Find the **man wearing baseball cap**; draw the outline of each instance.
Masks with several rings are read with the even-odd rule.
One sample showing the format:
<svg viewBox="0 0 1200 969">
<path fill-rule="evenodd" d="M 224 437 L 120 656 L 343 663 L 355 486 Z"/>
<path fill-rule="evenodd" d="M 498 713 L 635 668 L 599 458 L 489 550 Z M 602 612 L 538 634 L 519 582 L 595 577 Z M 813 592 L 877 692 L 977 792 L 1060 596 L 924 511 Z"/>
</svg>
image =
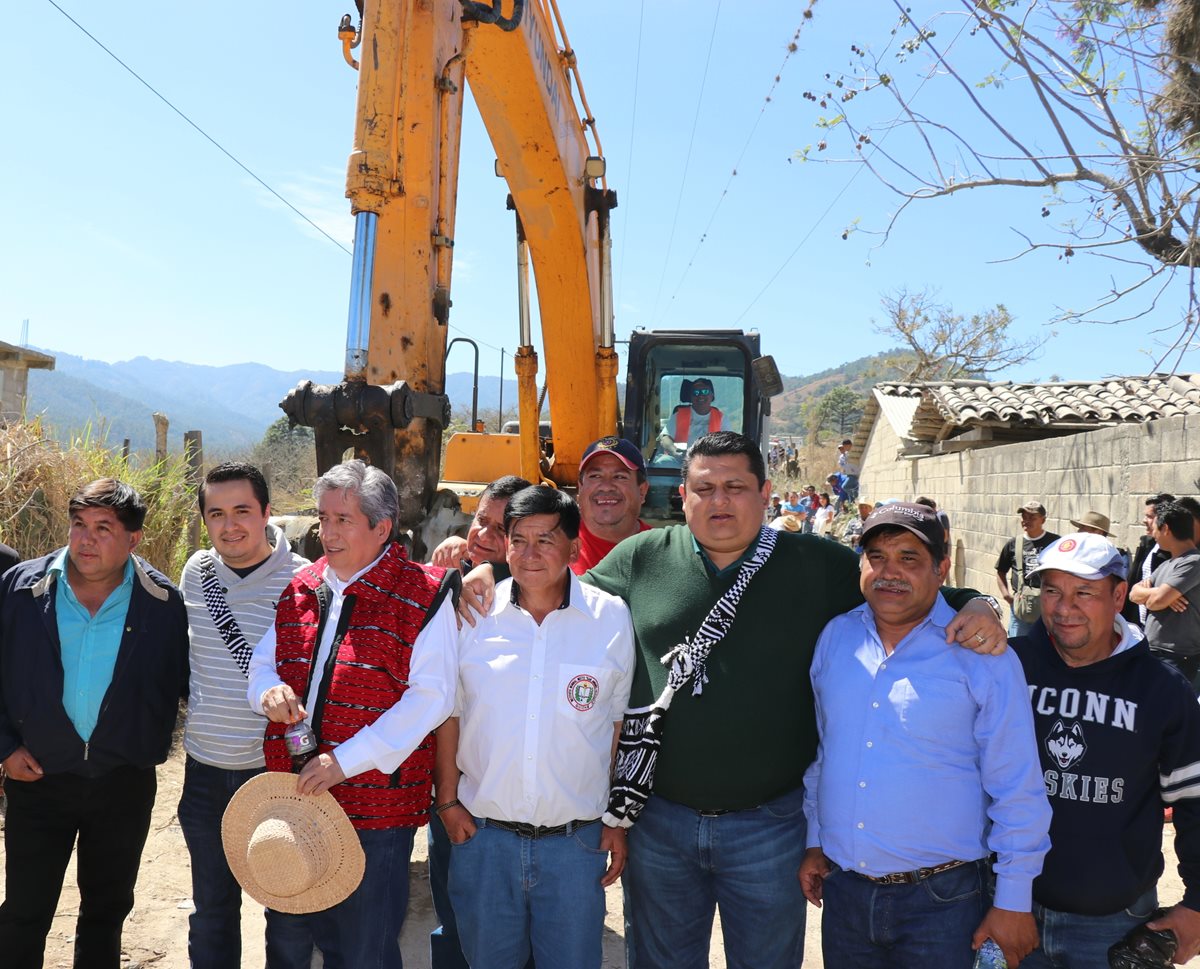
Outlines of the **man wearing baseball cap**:
<svg viewBox="0 0 1200 969">
<path fill-rule="evenodd" d="M 608 436 L 595 441 L 585 449 L 580 464 L 577 498 L 582 520 L 579 534 L 580 554 L 571 565 L 573 573 L 580 575 L 599 562 L 622 540 L 650 528 L 638 518 L 649 487 L 644 456 L 630 440 L 614 436 Z"/>
<path fill-rule="evenodd" d="M 899 502 L 873 510 L 863 527 L 860 585 L 866 603 L 830 621 L 819 638 L 811 668 L 820 737 L 819 751 L 804 780 L 808 847 L 799 875 L 804 894 L 815 906 L 824 903 L 822 942 L 825 965 L 863 967 L 900 965 L 965 966 L 988 937 L 996 941 L 1013 967 L 1038 944 L 1031 908 L 1031 887 L 1048 847 L 1050 819 L 1020 665 L 1014 655 L 983 656 L 946 643 L 946 629 L 956 614 L 939 592 L 949 568 L 943 527 L 933 509 L 913 503 Z M 994 856 L 995 892 L 990 892 Z"/>
<path fill-rule="evenodd" d="M 1043 551 L 1036 571 L 1041 581 L 1042 617 L 1028 635 L 1010 640 L 1028 682 L 1046 790 L 1053 814 L 1050 830 L 1051 847 L 1033 887 L 1034 911 L 1042 944 L 1021 965 L 1034 969 L 1065 965 L 1106 966 L 1108 947 L 1154 915 L 1158 902 L 1156 884 L 1165 867 L 1161 849 L 1163 806 L 1173 807 L 1176 852 L 1185 889 L 1182 901 L 1150 925 L 1172 930 L 1179 941 L 1175 961 L 1181 964 L 1200 952 L 1200 711 L 1186 679 L 1150 654 L 1146 641 L 1120 614 L 1127 590 L 1125 557 L 1104 536 L 1080 532 L 1058 539 Z"/>
<path fill-rule="evenodd" d="M 1012 611 L 1009 626 L 1009 636 L 1026 635 L 1036 622 L 1036 600 L 1033 605 L 1033 617 L 1018 618 L 1016 602 L 1019 597 L 1027 598 L 1037 595 L 1039 581 L 1034 574 L 1039 553 L 1060 536 L 1044 529 L 1047 514 L 1046 509 L 1039 501 L 1029 500 L 1017 509 L 1023 534 L 1008 540 L 1002 549 L 995 566 L 1000 592 Z"/>
</svg>

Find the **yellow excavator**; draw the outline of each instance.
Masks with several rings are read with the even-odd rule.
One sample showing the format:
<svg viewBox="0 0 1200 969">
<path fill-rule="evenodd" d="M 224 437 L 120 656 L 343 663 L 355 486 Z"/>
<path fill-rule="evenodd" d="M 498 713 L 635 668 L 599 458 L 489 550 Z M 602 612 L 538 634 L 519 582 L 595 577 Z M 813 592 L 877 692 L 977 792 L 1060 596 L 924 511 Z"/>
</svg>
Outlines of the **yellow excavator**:
<svg viewBox="0 0 1200 969">
<path fill-rule="evenodd" d="M 497 156 L 496 173 L 506 180 L 515 217 L 519 345 L 514 357 L 518 386 L 518 434 L 457 433 L 447 443 L 442 485 L 460 497 L 466 512 L 485 483 L 506 472 L 573 487 L 582 453 L 591 440 L 618 432 L 618 368 L 612 306 L 610 215 L 617 197 L 607 186 L 605 158 L 556 0 L 358 0 L 358 22 L 344 15 L 338 31 L 346 61 L 359 72 L 355 137 L 346 175 L 355 228 L 344 381 L 332 387 L 303 382 L 280 404 L 291 420 L 314 428 L 320 473 L 351 452 L 390 473 L 400 491 L 402 527 L 415 528 L 427 516 L 438 488 L 443 431 L 450 421 L 450 404 L 444 392 L 464 84 L 468 83 Z M 698 330 L 639 335 L 632 341 L 627 392 L 638 400 L 639 413 L 625 422 L 637 444 L 651 453 L 662 424 L 658 411 L 686 377 L 730 378 L 726 394 L 737 397 L 738 429 L 759 435 L 771 394 L 781 390 L 772 360 L 758 355 L 757 334 Z M 549 441 L 540 434 L 539 357 L 533 347 L 529 282 L 530 266 L 536 282 L 549 410 Z M 663 343 L 676 347 L 643 366 L 642 355 Z"/>
</svg>

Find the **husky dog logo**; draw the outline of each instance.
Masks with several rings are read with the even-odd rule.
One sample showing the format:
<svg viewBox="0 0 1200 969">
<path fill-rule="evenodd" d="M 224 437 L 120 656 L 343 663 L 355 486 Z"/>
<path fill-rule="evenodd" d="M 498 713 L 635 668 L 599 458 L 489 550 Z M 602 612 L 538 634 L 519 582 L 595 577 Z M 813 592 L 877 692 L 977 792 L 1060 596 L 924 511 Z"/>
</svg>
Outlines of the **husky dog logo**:
<svg viewBox="0 0 1200 969">
<path fill-rule="evenodd" d="M 1061 719 L 1055 722 L 1046 738 L 1046 749 L 1060 769 L 1065 769 L 1080 761 L 1086 752 L 1086 744 L 1080 724 L 1073 720 L 1068 728 Z"/>
<path fill-rule="evenodd" d="M 598 681 L 592 676 L 587 674 L 580 674 L 571 680 L 567 689 L 567 700 L 576 711 L 585 712 L 591 709 L 595 705 L 599 687 Z"/>
</svg>

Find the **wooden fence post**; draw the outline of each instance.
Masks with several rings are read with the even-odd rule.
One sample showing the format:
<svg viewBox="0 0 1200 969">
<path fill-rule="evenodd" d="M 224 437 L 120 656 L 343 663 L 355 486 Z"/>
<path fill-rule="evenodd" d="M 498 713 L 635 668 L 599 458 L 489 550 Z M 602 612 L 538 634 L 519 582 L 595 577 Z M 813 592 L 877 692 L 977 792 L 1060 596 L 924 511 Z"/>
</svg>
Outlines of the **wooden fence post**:
<svg viewBox="0 0 1200 969">
<path fill-rule="evenodd" d="M 160 465 L 167 459 L 167 437 L 169 421 L 166 415 L 160 412 L 154 412 L 152 416 L 155 426 L 155 463 Z"/>
<path fill-rule="evenodd" d="M 202 432 L 198 430 L 191 430 L 184 433 L 184 450 L 187 467 L 186 478 L 189 487 L 197 491 L 202 477 L 203 457 Z M 197 509 L 190 518 L 188 532 L 188 554 L 189 558 L 200 546 L 200 517 Z"/>
</svg>

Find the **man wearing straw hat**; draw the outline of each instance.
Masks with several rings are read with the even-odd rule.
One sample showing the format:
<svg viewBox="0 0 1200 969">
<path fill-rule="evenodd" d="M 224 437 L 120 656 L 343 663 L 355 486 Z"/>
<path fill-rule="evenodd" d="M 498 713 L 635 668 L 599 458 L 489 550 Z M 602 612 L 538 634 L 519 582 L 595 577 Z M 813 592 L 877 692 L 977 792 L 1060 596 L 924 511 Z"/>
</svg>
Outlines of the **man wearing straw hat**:
<svg viewBox="0 0 1200 969">
<path fill-rule="evenodd" d="M 427 822 L 435 744 L 430 734 L 452 711 L 457 670 L 453 597 L 459 573 L 411 563 L 394 537 L 399 508 L 396 486 L 383 471 L 353 460 L 329 469 L 313 486 L 325 556 L 298 573 L 279 600 L 275 624 L 253 651 L 247 695 L 251 705 L 270 719 L 264 749 L 268 771 L 288 771 L 292 767 L 283 739 L 285 725 L 306 719 L 317 736 L 320 751 L 300 772 L 295 790 L 304 795 L 330 791 L 349 817 L 366 856 L 362 884 L 342 902 L 304 918 L 327 964 L 364 969 L 402 967 L 398 938 L 407 906 L 409 862 L 416 828 Z"/>
<path fill-rule="evenodd" d="M 80 903 L 75 935 L 75 966 L 116 969 L 120 961 L 122 924 L 134 904 L 134 888 L 156 792 L 156 766 L 167 758 L 180 697 L 186 695 L 188 672 L 187 620 L 181 595 L 167 579 L 133 554 L 141 539 L 147 507 L 133 487 L 113 479 L 100 479 L 82 487 L 69 501 L 70 529 L 67 547 L 10 569 L 0 584 L 0 758 L 7 773 L 6 898 L 0 909 L 0 960 L 7 969 L 36 969 L 42 965 L 45 944 L 76 838 Z"/>
</svg>

